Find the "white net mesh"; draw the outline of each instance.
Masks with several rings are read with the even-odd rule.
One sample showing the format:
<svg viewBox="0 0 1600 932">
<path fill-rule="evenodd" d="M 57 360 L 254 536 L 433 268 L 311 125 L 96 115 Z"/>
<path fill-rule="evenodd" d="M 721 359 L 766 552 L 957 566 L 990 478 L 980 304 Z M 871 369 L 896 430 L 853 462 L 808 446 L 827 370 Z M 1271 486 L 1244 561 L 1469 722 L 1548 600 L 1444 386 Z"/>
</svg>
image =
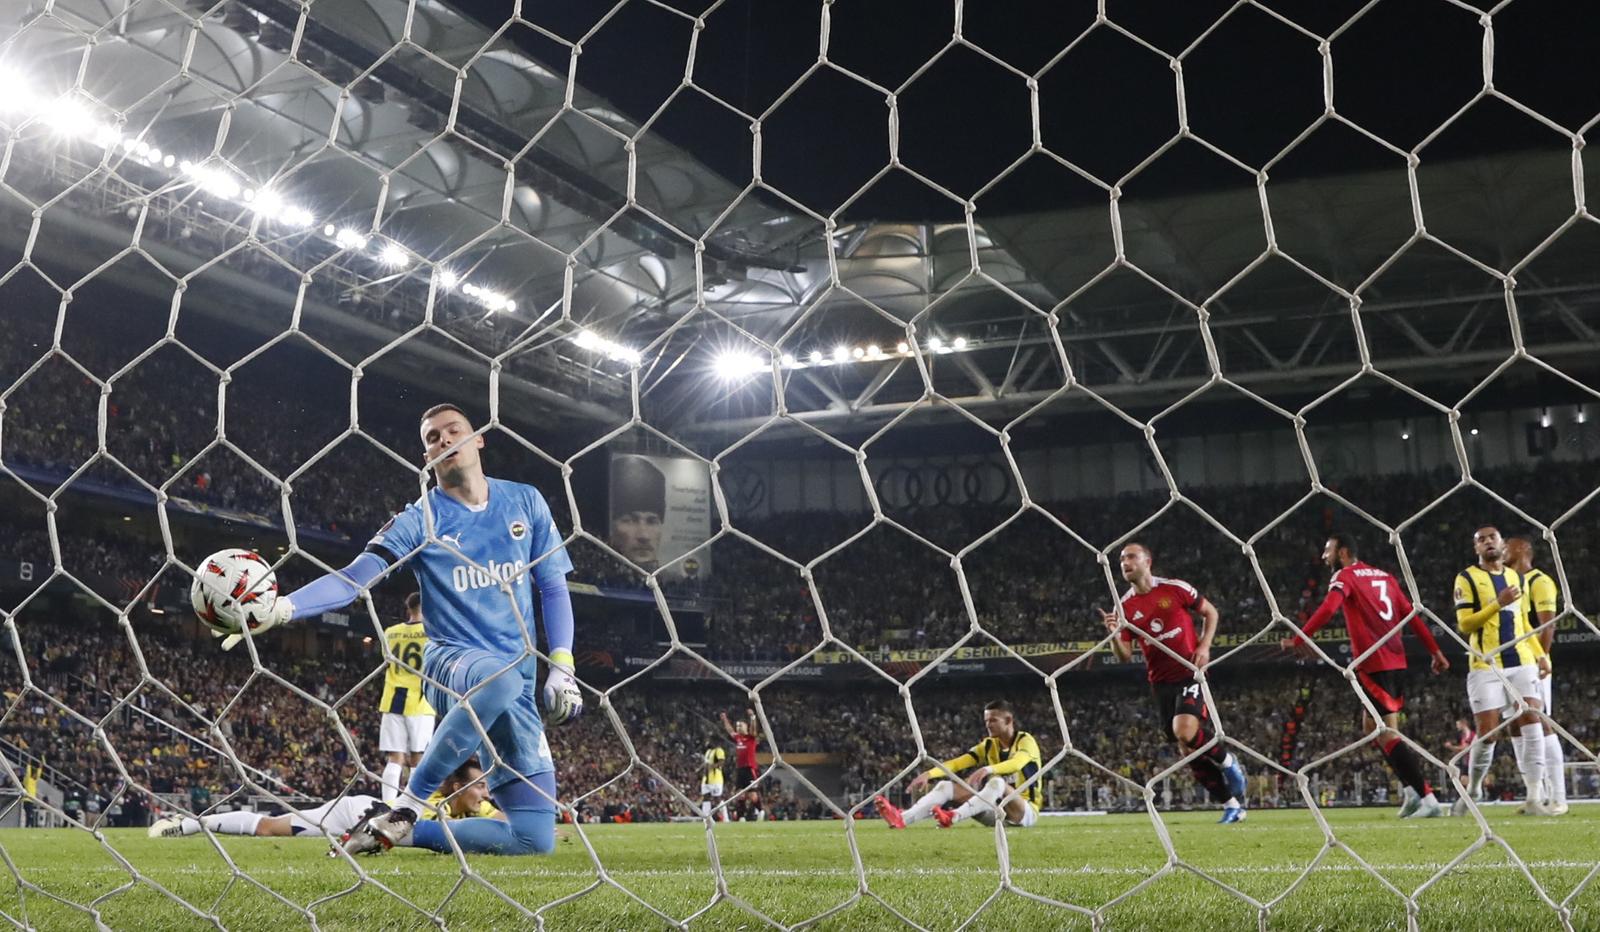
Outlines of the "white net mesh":
<svg viewBox="0 0 1600 932">
<path fill-rule="evenodd" d="M 1455 627 L 1449 589 L 1482 523 L 1527 535 L 1560 592 L 1557 649 L 1598 636 L 1580 572 L 1595 512 L 1593 218 L 1584 200 L 1586 105 L 1509 73 L 1560 26 L 1513 5 L 1299 14 L 1252 2 L 1167 17 L 1091 10 L 1073 25 L 963 6 L 912 24 L 827 1 L 807 15 L 801 54 L 761 64 L 762 7 L 625 2 L 609 8 L 472 15 L 441 3 L 230 2 L 211 7 L 142 0 L 7 6 L 3 61 L 0 461 L 15 552 L 1 609 L 10 648 L 4 765 L 16 815 L 85 832 L 104 870 L 64 883 L 49 860 L 0 848 L 16 888 L 0 912 L 18 927 L 130 923 L 137 907 L 231 928 L 289 917 L 315 926 L 399 908 L 407 922 L 728 923 L 998 924 L 1021 896 L 1040 922 L 1155 922 L 1138 906 L 1195 877 L 1227 920 L 1273 922 L 1345 874 L 1413 928 L 1445 897 L 1487 897 L 1485 849 L 1532 922 L 1593 923 L 1593 848 L 1529 857 L 1473 803 L 1470 826 L 1390 864 L 1366 854 L 1374 828 L 1344 826 L 1327 811 L 1391 791 L 1354 713 L 1378 713 L 1345 640 L 1316 637 L 1316 665 L 1265 657 L 1320 601 L 1317 554 L 1330 531 L 1352 529 L 1397 577 L 1454 659 L 1445 680 L 1412 679 L 1407 736 L 1447 800 L 1460 792 L 1469 751 L 1431 738 L 1458 714 L 1469 645 Z M 376 694 L 399 589 L 377 588 L 348 613 L 250 640 L 248 656 L 218 655 L 164 608 L 212 544 L 250 545 L 275 558 L 285 590 L 338 566 L 429 477 L 416 458 L 415 415 L 441 399 L 462 404 L 488 441 L 487 470 L 544 490 L 585 587 L 576 636 L 590 716 L 551 734 L 575 856 L 529 882 L 501 864 L 459 857 L 428 882 L 348 857 L 309 887 L 210 838 L 210 888 L 175 883 L 107 827 L 149 805 L 192 816 L 242 803 L 299 807 L 377 791 Z M 1143 811 L 1137 856 L 1095 866 L 1114 887 L 1074 887 L 1073 871 L 997 828 L 989 869 L 950 869 L 977 899 L 934 908 L 893 891 L 902 878 L 854 819 L 965 742 L 996 691 L 1041 740 L 1045 808 Z M 1227 863 L 1168 817 L 1195 804 L 1186 755 L 1172 754 L 1141 688 L 1112 668 L 1095 611 L 1117 601 L 1119 549 L 1150 542 L 1160 572 L 1196 581 L 1223 611 L 1210 666 L 1195 670 L 1221 742 L 1253 773 L 1249 803 L 1304 814 L 1270 864 Z M 756 785 L 715 807 L 837 819 L 812 861 L 706 824 L 696 861 L 668 866 L 585 819 L 701 817 L 697 758 L 716 708 L 751 712 L 771 763 Z M 623 453 L 700 464 L 708 526 L 636 552 L 599 502 Z M 1552 718 L 1579 790 L 1593 783 L 1592 724 L 1563 717 L 1559 685 Z M 1450 51 L 1372 73 L 1419 21 Z M 813 884 L 806 898 L 783 900 L 785 870 Z M 815 681 L 849 696 L 824 708 Z M 50 616 L 97 619 L 70 632 Z"/>
</svg>

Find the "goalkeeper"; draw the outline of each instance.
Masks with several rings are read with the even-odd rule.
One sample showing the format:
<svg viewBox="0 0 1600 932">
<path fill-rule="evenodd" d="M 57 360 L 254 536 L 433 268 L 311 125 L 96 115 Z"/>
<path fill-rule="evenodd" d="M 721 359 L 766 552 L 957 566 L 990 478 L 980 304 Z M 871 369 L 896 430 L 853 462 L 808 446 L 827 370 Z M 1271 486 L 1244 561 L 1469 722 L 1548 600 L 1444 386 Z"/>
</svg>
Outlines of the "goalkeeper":
<svg viewBox="0 0 1600 932">
<path fill-rule="evenodd" d="M 292 619 L 312 617 L 347 604 L 391 568 L 406 562 L 418 578 L 428 644 L 422 663 L 428 701 L 444 716 L 394 809 L 380 805 L 351 832 L 344 848 L 352 854 L 379 853 L 397 845 L 452 851 L 444 826 L 438 821 L 418 821 L 419 811 L 452 773 L 479 752 L 483 732 L 501 762 L 489 772 L 490 795 L 506 819 L 470 818 L 452 822 L 449 830 L 465 853 L 546 854 L 554 848 L 557 805 L 554 766 L 544 732 L 544 721 L 559 725 L 582 713 L 582 697 L 573 675 L 573 615 L 566 577 L 572 568 L 544 497 L 531 486 L 484 476 L 479 453 L 484 444 L 460 409 L 447 403 L 428 409 L 420 421 L 425 463 L 432 464 L 436 486 L 383 526 L 353 563 L 276 600 L 264 613 L 246 619 L 253 635 Z M 531 578 L 538 589 L 550 664 L 543 691 L 544 718 L 536 701 L 537 663 L 533 648 Z M 239 640 L 237 633 L 223 643 L 226 650 Z M 473 722 L 469 705 L 484 731 Z"/>
</svg>

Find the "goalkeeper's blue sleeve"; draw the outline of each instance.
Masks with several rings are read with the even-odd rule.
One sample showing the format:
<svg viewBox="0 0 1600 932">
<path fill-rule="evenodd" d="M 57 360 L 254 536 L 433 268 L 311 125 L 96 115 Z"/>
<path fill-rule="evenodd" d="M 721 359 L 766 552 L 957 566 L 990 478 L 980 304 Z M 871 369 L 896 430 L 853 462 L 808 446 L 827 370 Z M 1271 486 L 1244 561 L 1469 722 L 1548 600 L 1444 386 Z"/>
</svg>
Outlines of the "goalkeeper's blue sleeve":
<svg viewBox="0 0 1600 932">
<path fill-rule="evenodd" d="M 361 588 L 371 585 L 388 567 L 388 563 L 378 554 L 367 551 L 357 556 L 355 560 L 338 572 L 327 574 L 287 595 L 294 606 L 293 620 L 318 616 L 326 612 L 346 606 L 357 598 Z M 571 627 L 569 606 L 568 622 L 569 640 Z"/>
<path fill-rule="evenodd" d="M 560 650 L 570 656 L 574 635 L 574 616 L 569 589 L 565 575 L 558 572 L 539 574 L 538 585 L 548 651 L 552 655 Z"/>
</svg>

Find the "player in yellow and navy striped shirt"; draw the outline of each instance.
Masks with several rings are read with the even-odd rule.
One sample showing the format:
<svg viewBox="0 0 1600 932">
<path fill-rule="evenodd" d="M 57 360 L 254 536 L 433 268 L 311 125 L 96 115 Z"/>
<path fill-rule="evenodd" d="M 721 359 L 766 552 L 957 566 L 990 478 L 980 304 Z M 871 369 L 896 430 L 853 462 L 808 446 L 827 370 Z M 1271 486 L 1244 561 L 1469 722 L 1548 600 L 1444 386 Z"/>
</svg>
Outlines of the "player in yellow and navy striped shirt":
<svg viewBox="0 0 1600 932">
<path fill-rule="evenodd" d="M 423 684 L 419 673 L 428 639 L 424 631 L 419 593 L 412 593 L 406 599 L 407 621 L 385 628 L 384 637 L 390 654 L 395 658 L 385 669 L 383 690 L 379 706 L 382 715 L 379 749 L 387 757 L 381 780 L 385 799 L 391 801 L 399 798 L 405 768 L 417 766 L 431 739 L 435 722 L 435 711 L 424 696 Z"/>
<path fill-rule="evenodd" d="M 1044 796 L 1037 776 L 1042 765 L 1041 751 L 1034 737 L 1018 728 L 1009 702 L 994 701 L 984 706 L 983 717 L 987 735 L 967 752 L 915 777 L 907 789 L 916 793 L 933 780 L 938 780 L 931 790 L 902 812 L 881 795 L 874 798 L 879 812 L 892 828 L 901 828 L 932 816 L 943 829 L 969 817 L 993 827 L 997 811 L 1004 811 L 1006 825 L 1030 828 L 1035 822 Z M 948 776 L 976 767 L 965 779 L 967 783 L 978 788 L 976 795 Z M 948 803 L 957 805 L 954 810 L 945 808 Z M 1007 797 L 1012 786 L 1018 789 Z"/>
<path fill-rule="evenodd" d="M 701 813 L 704 818 L 710 818 L 715 801 L 720 799 L 724 792 L 724 782 L 723 765 L 726 758 L 726 749 L 713 740 L 702 754 L 702 762 L 704 769 L 701 787 Z"/>
<path fill-rule="evenodd" d="M 1555 580 L 1543 571 L 1533 567 L 1533 545 L 1525 539 L 1513 538 L 1507 541 L 1507 563 L 1522 574 L 1526 591 L 1524 601 L 1531 614 L 1529 621 L 1536 629 L 1540 641 L 1548 656 L 1552 651 L 1555 632 L 1554 622 L 1559 610 L 1560 592 Z M 1551 805 L 1551 815 L 1565 815 L 1569 809 L 1566 799 L 1565 763 L 1561 737 L 1547 726 L 1544 735 L 1544 753 L 1546 798 Z M 1542 707 L 1545 716 L 1553 718 L 1553 655 L 1549 660 L 1552 672 L 1540 680 Z"/>
<path fill-rule="evenodd" d="M 1474 548 L 1479 561 L 1459 573 L 1453 586 L 1458 628 L 1469 640 L 1468 696 L 1479 736 L 1469 755 L 1469 795 L 1480 799 L 1483 781 L 1493 760 L 1494 733 L 1506 713 L 1517 714 L 1515 735 L 1518 763 L 1528 794 L 1527 810 L 1530 814 L 1549 815 L 1541 796 L 1544 776 L 1543 729 L 1538 710 L 1542 705 L 1538 680 L 1549 673 L 1548 658 L 1543 645 L 1529 624 L 1521 573 L 1505 564 L 1506 544 L 1497 527 L 1483 526 L 1474 533 Z M 1465 813 L 1466 800 L 1457 800 L 1456 811 Z M 1527 708 L 1518 713 L 1519 699 Z"/>
</svg>

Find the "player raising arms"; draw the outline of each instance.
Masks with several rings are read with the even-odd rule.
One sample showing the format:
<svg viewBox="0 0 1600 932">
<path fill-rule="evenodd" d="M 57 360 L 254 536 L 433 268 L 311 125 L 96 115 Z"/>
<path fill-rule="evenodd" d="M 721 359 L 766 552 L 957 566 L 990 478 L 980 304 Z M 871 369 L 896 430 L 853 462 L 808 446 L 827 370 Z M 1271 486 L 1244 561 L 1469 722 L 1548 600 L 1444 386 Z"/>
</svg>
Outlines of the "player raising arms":
<svg viewBox="0 0 1600 932">
<path fill-rule="evenodd" d="M 1129 627 L 1119 626 L 1118 613 L 1102 611 L 1102 622 L 1113 637 L 1110 648 L 1123 663 L 1132 659 L 1135 630 L 1146 636 L 1142 650 L 1160 718 L 1185 757 L 1211 740 L 1214 734 L 1210 711 L 1203 698 L 1201 688 L 1190 668 L 1161 649 L 1157 642 L 1200 669 L 1207 665 L 1219 618 L 1216 608 L 1186 581 L 1155 576 L 1152 571 L 1153 552 L 1146 545 L 1132 541 L 1120 551 L 1120 572 L 1131 587 L 1121 596 L 1121 612 Z M 1237 759 L 1219 742 L 1190 762 L 1191 772 L 1213 800 L 1223 804 L 1222 824 L 1245 820 L 1246 774 Z M 1204 629 L 1197 635 L 1190 610 L 1201 613 Z"/>
<path fill-rule="evenodd" d="M 1560 593 L 1555 581 L 1547 574 L 1533 567 L 1533 545 L 1521 537 L 1506 540 L 1506 563 L 1522 575 L 1527 598 L 1523 601 L 1535 616 L 1530 620 L 1538 625 L 1538 637 L 1548 656 L 1552 651 L 1555 632 L 1554 620 L 1558 611 Z M 1546 792 L 1543 798 L 1550 803 L 1550 815 L 1565 815 L 1569 810 L 1566 795 L 1565 764 L 1560 735 L 1547 728 L 1543 736 Z M 1539 681 L 1543 714 L 1552 720 L 1553 657 L 1550 661 L 1552 672 Z M 1523 754 L 1527 753 L 1526 745 L 1514 744 Z"/>
<path fill-rule="evenodd" d="M 364 819 L 379 811 L 382 801 L 366 794 L 342 797 L 304 811 L 293 810 L 280 816 L 266 816 L 253 812 L 237 811 L 194 818 L 170 816 L 158 820 L 147 829 L 150 838 L 181 837 L 201 833 L 202 826 L 213 833 L 262 837 L 286 837 L 311 834 L 337 839 L 346 835 Z M 450 818 L 486 817 L 503 818 L 490 801 L 482 770 L 476 758 L 471 758 L 448 777 L 430 802 L 433 807 L 423 818 L 433 818 L 436 812 Z"/>
<path fill-rule="evenodd" d="M 399 799 L 404 768 L 416 768 L 429 743 L 435 726 L 435 711 L 427 702 L 419 673 L 427 640 L 422 622 L 420 593 L 411 593 L 406 600 L 406 620 L 384 629 L 384 637 L 390 652 L 396 659 L 386 667 L 380 705 L 381 715 L 379 751 L 387 757 L 381 780 L 386 801 Z"/>
<path fill-rule="evenodd" d="M 735 744 L 735 777 L 733 792 L 738 793 L 755 783 L 758 775 L 758 765 L 756 751 L 759 741 L 758 721 L 754 709 L 747 709 L 746 718 L 732 724 L 725 712 L 721 713 L 721 720 L 726 732 Z M 760 792 L 751 788 L 742 798 L 739 807 L 741 820 L 749 818 L 753 812 L 760 819 Z"/>
<path fill-rule="evenodd" d="M 1539 710 L 1542 705 L 1539 679 L 1549 674 L 1549 662 L 1542 642 L 1533 634 L 1523 602 L 1525 581 L 1519 572 L 1505 564 L 1505 543 L 1495 526 L 1480 527 L 1473 536 L 1478 562 L 1459 573 L 1454 583 L 1454 596 L 1458 628 L 1469 640 L 1468 696 L 1479 737 L 1469 753 L 1469 794 L 1481 799 L 1483 782 L 1492 763 L 1495 741 L 1491 733 L 1501 725 L 1503 713 L 1515 711 L 1519 696 L 1529 708 L 1511 725 L 1512 741 L 1522 744 L 1516 757 L 1528 795 L 1522 811 L 1532 815 L 1550 815 L 1550 810 L 1541 797 L 1545 769 L 1543 730 Z M 1453 811 L 1458 815 L 1466 813 L 1466 797 L 1457 800 Z"/>
<path fill-rule="evenodd" d="M 460 408 L 445 403 L 423 412 L 419 430 L 425 462 L 431 464 L 436 485 L 380 529 L 363 553 L 341 571 L 321 577 L 246 619 L 255 636 L 288 620 L 309 617 L 346 605 L 390 568 L 406 562 L 418 579 L 428 644 L 422 660 L 428 700 L 443 716 L 425 755 L 412 772 L 406 791 L 411 801 L 357 825 L 345 847 L 351 853 L 377 853 L 398 844 L 451 852 L 445 829 L 435 821 L 417 822 L 417 808 L 478 749 L 483 742 L 468 707 L 477 717 L 504 766 L 495 767 L 489 778 L 490 793 L 507 820 L 468 818 L 451 825 L 463 852 L 507 854 L 547 853 L 554 848 L 557 783 L 536 696 L 537 660 L 526 646 L 532 641 L 533 587 L 537 586 L 551 665 L 542 695 L 550 723 L 559 724 L 582 713 L 582 697 L 573 675 L 573 615 L 566 577 L 572 567 L 543 496 L 529 485 L 485 477 L 478 452 L 485 446 Z M 232 635 L 223 645 L 230 648 L 240 635 Z M 459 705 L 451 698 L 472 692 Z"/>
<path fill-rule="evenodd" d="M 1380 750 L 1405 789 L 1400 817 L 1433 818 L 1444 812 L 1425 776 L 1424 762 L 1417 752 L 1404 742 L 1398 729 L 1400 711 L 1404 705 L 1403 677 L 1407 662 L 1400 633 L 1383 639 L 1410 615 L 1410 627 L 1432 656 L 1431 671 L 1437 675 L 1449 669 L 1449 663 L 1420 614 L 1413 614 L 1413 607 L 1398 581 L 1391 574 L 1360 561 L 1354 541 L 1348 535 L 1334 534 L 1327 539 L 1322 559 L 1333 571 L 1327 596 L 1301 629 L 1309 636 L 1324 626 L 1342 609 L 1353 656 L 1364 657 L 1357 666 L 1357 681 L 1382 717 L 1384 728 L 1379 737 Z M 1303 638 L 1289 636 L 1280 642 L 1285 649 L 1310 652 Z M 1377 727 L 1368 713 L 1363 714 L 1363 729 L 1369 733 Z"/>
<path fill-rule="evenodd" d="M 1039 747 L 1032 735 L 1018 728 L 1010 704 L 999 700 L 988 703 L 982 711 L 987 736 L 965 753 L 914 777 L 907 789 L 916 793 L 937 779 L 932 789 L 903 811 L 895 808 L 883 794 L 874 798 L 879 813 L 892 828 L 899 829 L 932 816 L 943 829 L 970 817 L 992 828 L 998 811 L 1004 811 L 1006 825 L 1026 828 L 1035 824 L 1042 801 L 1042 788 L 1038 780 L 1028 783 L 1038 772 L 1042 763 Z M 949 777 L 975 767 L 965 780 L 979 789 L 975 794 Z M 1001 803 L 1010 786 L 1028 784 Z"/>
</svg>

